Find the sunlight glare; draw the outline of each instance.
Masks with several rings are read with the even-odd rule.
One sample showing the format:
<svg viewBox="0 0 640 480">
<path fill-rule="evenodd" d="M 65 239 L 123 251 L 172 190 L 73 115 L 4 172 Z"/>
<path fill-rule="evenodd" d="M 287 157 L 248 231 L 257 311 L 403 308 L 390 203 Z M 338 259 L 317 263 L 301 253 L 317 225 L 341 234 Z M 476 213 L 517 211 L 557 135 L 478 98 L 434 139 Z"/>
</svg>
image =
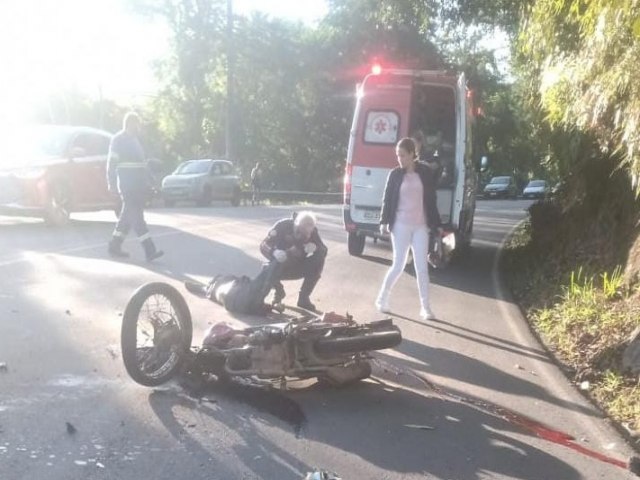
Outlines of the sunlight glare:
<svg viewBox="0 0 640 480">
<path fill-rule="evenodd" d="M 128 96 L 153 89 L 155 84 L 149 65 L 149 60 L 160 55 L 166 47 L 166 33 L 143 19 L 125 10 L 124 0 L 57 0 L 7 0 L 3 5 L 3 14 L 0 18 L 0 63 L 3 73 L 0 85 L 0 104 L 3 110 L 0 125 L 20 123 L 30 117 L 35 107 L 46 110 L 48 97 L 78 90 L 91 98 L 99 98 L 100 90 L 108 98 Z"/>
</svg>

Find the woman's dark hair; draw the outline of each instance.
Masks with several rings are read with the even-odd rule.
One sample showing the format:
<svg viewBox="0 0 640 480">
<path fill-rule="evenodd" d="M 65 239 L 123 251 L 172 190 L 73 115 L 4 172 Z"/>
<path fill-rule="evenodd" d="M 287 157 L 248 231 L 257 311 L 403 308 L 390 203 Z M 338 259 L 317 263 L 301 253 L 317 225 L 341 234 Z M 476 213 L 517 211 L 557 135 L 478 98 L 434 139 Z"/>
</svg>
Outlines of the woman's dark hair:
<svg viewBox="0 0 640 480">
<path fill-rule="evenodd" d="M 414 140 L 422 144 L 426 143 L 425 142 L 424 133 L 421 131 L 423 130 L 415 130 L 411 136 Z"/>
<path fill-rule="evenodd" d="M 407 137 L 403 137 L 397 144 L 397 148 L 401 148 L 403 149 L 415 157 L 416 155 L 416 149 L 414 141 L 411 138 Z"/>
</svg>

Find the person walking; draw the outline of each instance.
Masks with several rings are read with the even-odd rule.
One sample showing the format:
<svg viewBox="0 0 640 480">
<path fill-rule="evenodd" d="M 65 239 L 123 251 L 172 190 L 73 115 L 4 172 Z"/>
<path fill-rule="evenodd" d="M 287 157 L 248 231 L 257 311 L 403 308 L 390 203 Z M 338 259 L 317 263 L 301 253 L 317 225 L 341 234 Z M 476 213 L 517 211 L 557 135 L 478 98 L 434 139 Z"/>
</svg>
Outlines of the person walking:
<svg viewBox="0 0 640 480">
<path fill-rule="evenodd" d="M 386 313 L 390 312 L 389 298 L 392 289 L 405 267 L 409 248 L 412 250 L 420 300 L 420 319 L 427 320 L 436 318 L 429 305 L 429 275 L 427 262 L 429 239 L 429 230 L 439 229 L 441 222 L 433 186 L 432 172 L 430 168 L 418 160 L 415 143 L 411 138 L 402 138 L 396 146 L 396 155 L 399 166 L 393 169 L 388 175 L 384 193 L 380 225 L 381 233 L 391 235 L 393 254 L 392 265 L 386 274 L 375 302 L 378 311 Z"/>
<path fill-rule="evenodd" d="M 251 172 L 252 199 L 252 206 L 260 203 L 261 182 L 261 178 L 262 174 L 260 162 L 257 162 Z"/>
<path fill-rule="evenodd" d="M 107 179 L 109 191 L 120 195 L 122 203 L 120 215 L 108 246 L 108 252 L 112 257 L 125 258 L 130 255 L 121 249 L 122 243 L 132 227 L 144 249 L 146 260 L 149 262 L 162 256 L 164 252 L 157 249 L 150 235 L 144 216 L 144 208 L 150 187 L 151 176 L 146 164 L 144 150 L 138 138 L 141 124 L 139 116 L 134 112 L 129 112 L 124 117 L 122 130 L 115 134 L 110 143 L 107 165 Z"/>
</svg>

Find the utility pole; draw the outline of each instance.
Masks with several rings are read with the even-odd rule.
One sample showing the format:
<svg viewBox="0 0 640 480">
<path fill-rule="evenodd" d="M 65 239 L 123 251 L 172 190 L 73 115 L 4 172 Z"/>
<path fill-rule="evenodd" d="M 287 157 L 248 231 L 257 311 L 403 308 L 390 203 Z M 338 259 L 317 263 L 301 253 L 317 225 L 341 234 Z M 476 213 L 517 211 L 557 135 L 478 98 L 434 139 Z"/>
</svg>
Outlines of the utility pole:
<svg viewBox="0 0 640 480">
<path fill-rule="evenodd" d="M 226 150 L 226 159 L 230 161 L 234 160 L 234 155 L 232 141 L 233 134 L 232 130 L 233 126 L 233 118 L 234 114 L 233 109 L 233 71 L 234 63 L 233 40 L 233 11 L 232 0 L 227 0 L 227 16 L 226 35 L 227 57 L 227 97 L 226 108 L 227 106 L 226 117 L 225 146 Z"/>
</svg>

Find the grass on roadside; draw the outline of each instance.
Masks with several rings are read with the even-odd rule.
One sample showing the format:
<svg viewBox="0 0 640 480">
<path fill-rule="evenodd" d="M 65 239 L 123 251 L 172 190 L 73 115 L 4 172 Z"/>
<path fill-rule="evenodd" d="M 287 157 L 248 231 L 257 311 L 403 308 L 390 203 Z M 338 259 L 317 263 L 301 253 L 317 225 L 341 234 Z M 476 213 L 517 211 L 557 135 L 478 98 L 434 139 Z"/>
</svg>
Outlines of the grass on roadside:
<svg viewBox="0 0 640 480">
<path fill-rule="evenodd" d="M 503 265 L 514 294 L 521 304 L 531 324 L 560 361 L 574 372 L 574 381 L 588 388 L 589 394 L 611 417 L 622 424 L 628 424 L 634 429 L 640 429 L 640 382 L 638 377 L 623 372 L 622 355 L 631 332 L 640 325 L 637 293 L 626 290 L 620 266 L 613 271 L 599 274 L 587 273 L 581 267 L 567 274 L 557 274 L 558 267 L 551 257 L 541 263 L 539 253 L 532 249 L 529 223 L 525 222 L 515 233 L 508 244 Z"/>
</svg>

